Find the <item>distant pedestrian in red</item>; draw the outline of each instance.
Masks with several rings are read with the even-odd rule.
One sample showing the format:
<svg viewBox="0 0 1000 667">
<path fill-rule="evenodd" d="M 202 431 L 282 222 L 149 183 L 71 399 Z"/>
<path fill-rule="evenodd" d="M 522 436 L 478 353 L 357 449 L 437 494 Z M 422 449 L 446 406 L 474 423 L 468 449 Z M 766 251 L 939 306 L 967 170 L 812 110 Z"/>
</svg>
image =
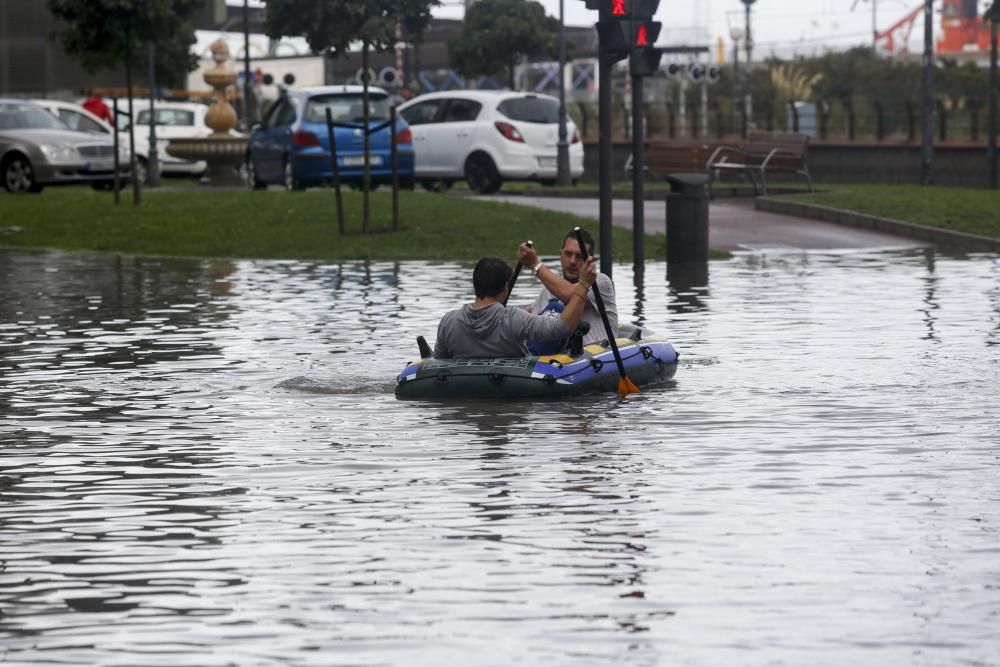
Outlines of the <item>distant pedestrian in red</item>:
<svg viewBox="0 0 1000 667">
<path fill-rule="evenodd" d="M 113 115 L 108 107 L 101 98 L 95 95 L 91 95 L 88 99 L 83 102 L 82 107 L 99 118 L 109 123 L 112 127 L 115 125 Z"/>
</svg>

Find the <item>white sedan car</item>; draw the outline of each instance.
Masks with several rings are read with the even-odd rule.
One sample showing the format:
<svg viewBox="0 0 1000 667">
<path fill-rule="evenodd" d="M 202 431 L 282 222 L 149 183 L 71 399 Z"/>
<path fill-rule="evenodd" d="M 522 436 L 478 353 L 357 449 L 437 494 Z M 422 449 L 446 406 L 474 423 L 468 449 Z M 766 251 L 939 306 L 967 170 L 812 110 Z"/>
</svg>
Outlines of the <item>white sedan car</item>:
<svg viewBox="0 0 1000 667">
<path fill-rule="evenodd" d="M 419 96 L 401 105 L 399 111 L 409 125 L 413 138 L 416 180 L 431 189 L 439 182 L 448 188 L 455 180 L 465 179 L 470 189 L 485 194 L 497 192 L 505 180 L 537 181 L 547 184 L 554 183 L 557 176 L 558 99 L 546 95 L 509 91 L 457 90 L 431 93 Z M 574 124 L 567 118 L 567 133 L 571 177 L 575 182 L 583 173 L 584 149 Z"/>
<path fill-rule="evenodd" d="M 213 131 L 205 125 L 205 118 L 208 108 L 205 104 L 162 101 L 156 101 L 154 105 L 156 120 L 157 155 L 161 173 L 170 173 L 199 175 L 206 171 L 207 163 L 203 161 L 189 161 L 174 157 L 167 153 L 166 148 L 171 138 L 204 137 L 211 135 Z M 137 169 L 140 182 L 145 182 L 148 168 L 149 140 L 149 133 L 151 114 L 148 100 L 133 101 L 133 112 L 136 116 L 135 131 L 135 153 L 137 157 Z M 128 144 L 128 122 L 124 121 L 120 124 L 121 140 Z"/>
</svg>

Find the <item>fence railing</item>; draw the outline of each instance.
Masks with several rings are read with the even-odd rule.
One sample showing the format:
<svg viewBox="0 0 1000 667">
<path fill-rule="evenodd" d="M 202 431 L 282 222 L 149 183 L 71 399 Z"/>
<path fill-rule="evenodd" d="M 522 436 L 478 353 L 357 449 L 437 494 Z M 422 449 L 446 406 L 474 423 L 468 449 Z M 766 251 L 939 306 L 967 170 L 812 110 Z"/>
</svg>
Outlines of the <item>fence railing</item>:
<svg viewBox="0 0 1000 667">
<path fill-rule="evenodd" d="M 921 105 L 919 99 L 855 101 L 850 99 L 836 100 L 819 100 L 815 102 L 815 114 L 803 115 L 802 110 L 793 103 L 778 105 L 755 99 L 752 119 L 741 109 L 734 113 L 728 103 L 710 102 L 705 113 L 701 104 L 688 104 L 683 115 L 675 102 L 647 103 L 644 107 L 647 136 L 678 138 L 744 136 L 751 130 L 809 133 L 820 140 L 869 142 L 874 141 L 899 142 L 919 142 L 921 133 Z M 935 100 L 933 111 L 934 138 L 936 142 L 986 142 L 987 100 L 985 96 L 981 98 L 967 98 L 960 107 L 940 98 Z M 597 106 L 591 103 L 576 103 L 566 105 L 584 140 L 597 140 Z M 631 115 L 628 108 L 621 103 L 613 105 L 613 134 L 625 141 L 631 137 Z"/>
</svg>

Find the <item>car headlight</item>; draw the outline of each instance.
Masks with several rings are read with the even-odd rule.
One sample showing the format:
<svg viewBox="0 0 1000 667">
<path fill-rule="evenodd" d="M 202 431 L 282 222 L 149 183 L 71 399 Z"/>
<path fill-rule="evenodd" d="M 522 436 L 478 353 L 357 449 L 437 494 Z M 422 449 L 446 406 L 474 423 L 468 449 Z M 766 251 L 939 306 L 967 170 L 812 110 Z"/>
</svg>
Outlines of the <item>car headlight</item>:
<svg viewBox="0 0 1000 667">
<path fill-rule="evenodd" d="M 69 163 L 79 161 L 80 157 L 78 152 L 74 146 L 66 144 L 43 144 L 38 145 L 41 151 L 50 163 Z"/>
</svg>

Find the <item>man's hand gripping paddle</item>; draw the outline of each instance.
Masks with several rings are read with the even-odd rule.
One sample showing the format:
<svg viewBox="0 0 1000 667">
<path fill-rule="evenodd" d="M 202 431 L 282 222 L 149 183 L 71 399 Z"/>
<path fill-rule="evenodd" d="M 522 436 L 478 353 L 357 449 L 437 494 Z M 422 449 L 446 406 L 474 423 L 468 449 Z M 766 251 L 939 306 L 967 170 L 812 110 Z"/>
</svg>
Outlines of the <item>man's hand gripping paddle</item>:
<svg viewBox="0 0 1000 667">
<path fill-rule="evenodd" d="M 523 266 L 519 260 L 514 269 L 512 276 L 509 281 L 507 288 L 507 294 L 504 300 L 503 304 L 505 307 Z M 533 247 L 533 242 L 529 240 L 524 243 L 529 247 Z"/>
</svg>

